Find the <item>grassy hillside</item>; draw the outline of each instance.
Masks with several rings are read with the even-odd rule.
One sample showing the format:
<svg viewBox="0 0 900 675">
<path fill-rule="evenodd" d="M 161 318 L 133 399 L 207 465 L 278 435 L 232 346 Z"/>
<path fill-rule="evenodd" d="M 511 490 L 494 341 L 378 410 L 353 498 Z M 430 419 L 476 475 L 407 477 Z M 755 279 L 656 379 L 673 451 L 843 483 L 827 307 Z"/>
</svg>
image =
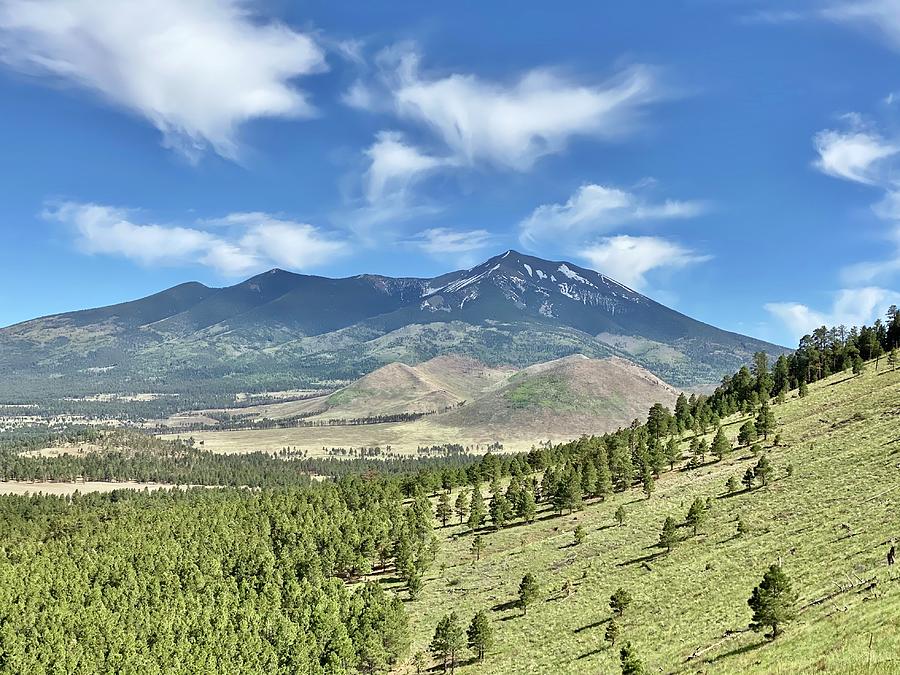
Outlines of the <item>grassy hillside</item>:
<svg viewBox="0 0 900 675">
<path fill-rule="evenodd" d="M 302 401 L 264 405 L 237 410 L 241 415 L 281 417 L 302 413 L 313 414 L 308 420 L 349 419 L 401 413 L 442 411 L 465 400 L 465 404 L 420 420 L 361 425 L 190 432 L 205 448 L 218 452 L 274 450 L 293 446 L 316 454 L 324 447 L 387 447 L 399 453 L 415 452 L 418 447 L 454 443 L 471 446 L 501 443 L 506 450 L 526 451 L 540 440 L 568 441 L 585 433 L 605 433 L 644 418 L 654 402 L 673 407 L 678 392 L 648 371 L 618 358 L 594 359 L 576 355 L 532 366 L 517 372 L 513 368 L 491 367 L 467 357 L 454 355 L 434 358 L 413 368 L 398 362 L 381 368 L 329 396 Z"/>
<path fill-rule="evenodd" d="M 645 370 L 618 358 L 590 359 L 580 354 L 527 367 L 511 377 L 502 385 L 462 407 L 435 418 L 435 422 L 465 429 L 483 429 L 493 431 L 499 440 L 527 431 L 535 438 L 576 438 L 583 433 L 601 433 L 629 425 L 633 419 L 645 417 L 648 409 L 656 402 L 672 408 L 677 396 L 677 390 Z"/>
<path fill-rule="evenodd" d="M 663 475 L 649 501 L 637 490 L 615 495 L 605 502 L 587 504 L 581 512 L 557 518 L 541 510 L 537 522 L 482 534 L 487 547 L 478 563 L 470 553 L 472 536 L 463 525 L 439 529 L 442 549 L 418 599 L 408 604 L 415 632 L 414 650 L 426 649 L 440 617 L 455 609 L 465 625 L 477 610 L 489 610 L 497 639 L 483 664 L 464 662 L 460 672 L 523 673 L 619 672 L 618 648 L 608 649 L 604 640 L 610 594 L 623 586 L 635 599 L 619 623 L 622 641 L 631 641 L 649 672 L 696 673 L 895 673 L 900 671 L 900 572 L 889 573 L 884 557 L 900 530 L 900 371 L 876 373 L 872 363 L 860 378 L 843 373 L 809 387 L 809 395 L 774 407 L 782 446 L 761 442 L 775 467 L 775 480 L 768 485 L 726 496 L 726 479 L 740 476 L 758 460 L 742 448 L 723 461 Z M 751 614 L 746 601 L 770 564 L 780 561 L 799 594 L 798 617 L 774 643 L 747 629 Z M 711 515 L 695 538 L 687 527 L 679 527 L 680 541 L 668 555 L 656 546 L 662 523 L 668 515 L 682 522 L 694 497 L 712 498 Z M 541 599 L 523 616 L 513 605 L 521 578 L 532 571 L 541 583 Z M 587 530 L 586 542 L 573 547 L 573 530 L 580 523 Z M 742 419 L 729 418 L 726 432 L 734 439 Z M 622 505 L 627 513 L 624 526 L 616 526 L 613 513 Z M 751 531 L 737 536 L 737 518 L 744 519 Z"/>
</svg>

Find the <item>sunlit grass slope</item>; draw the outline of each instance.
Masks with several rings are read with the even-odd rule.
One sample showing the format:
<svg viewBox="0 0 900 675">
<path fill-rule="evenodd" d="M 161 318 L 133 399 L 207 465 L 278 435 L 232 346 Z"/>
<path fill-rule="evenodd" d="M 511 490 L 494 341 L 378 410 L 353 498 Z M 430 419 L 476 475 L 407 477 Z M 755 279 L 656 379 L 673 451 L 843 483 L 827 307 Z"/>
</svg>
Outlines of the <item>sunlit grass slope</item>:
<svg viewBox="0 0 900 675">
<path fill-rule="evenodd" d="M 472 536 L 463 525 L 439 529 L 443 547 L 418 599 L 408 604 L 415 634 L 414 651 L 427 649 L 436 624 L 443 614 L 456 610 L 466 625 L 476 610 L 489 609 L 497 640 L 482 664 L 463 659 L 461 672 L 522 673 L 619 673 L 618 644 L 631 640 L 649 672 L 700 673 L 900 673 L 900 581 L 884 562 L 893 537 L 900 537 L 900 370 L 885 373 L 884 362 L 878 373 L 871 363 L 863 376 L 838 375 L 809 387 L 809 396 L 774 406 L 781 446 L 760 441 L 775 467 L 775 479 L 767 486 L 726 496 L 726 479 L 741 476 L 758 461 L 743 447 L 721 462 L 663 474 L 649 500 L 637 488 L 562 518 L 541 510 L 537 522 L 482 534 L 488 546 L 476 564 L 470 551 Z M 769 643 L 762 634 L 747 630 L 751 615 L 747 600 L 769 564 L 780 561 L 799 593 L 798 616 L 778 639 Z M 688 527 L 679 528 L 681 540 L 668 555 L 656 546 L 663 521 L 669 515 L 682 522 L 693 499 L 713 497 L 711 514 L 696 538 Z M 622 635 L 615 649 L 608 649 L 604 640 L 609 596 L 620 586 L 630 591 L 635 600 L 619 623 Z M 527 571 L 536 574 L 542 586 L 542 599 L 524 616 L 512 604 L 520 581 Z M 572 531 L 580 522 L 589 532 L 585 543 L 574 547 Z M 742 417 L 727 419 L 726 432 L 735 439 Z M 616 526 L 613 514 L 621 504 L 628 513 L 624 526 Z M 751 532 L 737 536 L 736 525 L 739 516 L 749 525 Z"/>
</svg>

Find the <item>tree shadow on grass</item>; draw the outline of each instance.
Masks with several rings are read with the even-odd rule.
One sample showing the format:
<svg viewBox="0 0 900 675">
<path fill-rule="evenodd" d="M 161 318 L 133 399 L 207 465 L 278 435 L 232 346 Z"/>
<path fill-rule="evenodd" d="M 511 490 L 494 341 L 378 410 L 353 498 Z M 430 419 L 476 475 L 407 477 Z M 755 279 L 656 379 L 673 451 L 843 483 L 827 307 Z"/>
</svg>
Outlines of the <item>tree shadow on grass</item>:
<svg viewBox="0 0 900 675">
<path fill-rule="evenodd" d="M 584 653 L 577 657 L 578 660 L 582 660 L 605 652 L 610 648 L 607 646 L 602 646 Z"/>
<path fill-rule="evenodd" d="M 760 641 L 739 647 L 733 649 L 706 660 L 705 663 L 712 664 L 733 656 L 737 656 L 760 648 L 769 643 L 768 639 L 762 639 Z"/>
<path fill-rule="evenodd" d="M 597 628 L 602 625 L 610 622 L 612 617 L 607 617 L 607 618 L 600 620 L 594 622 L 573 630 L 576 635 L 585 631 Z"/>
<path fill-rule="evenodd" d="M 720 495 L 715 498 L 718 500 L 727 499 L 739 496 L 751 492 L 753 488 L 746 488 L 733 492 Z"/>
<path fill-rule="evenodd" d="M 496 612 L 508 611 L 519 607 L 519 600 L 511 600 L 506 602 L 505 602 L 494 605 L 491 609 Z"/>
<path fill-rule="evenodd" d="M 630 565 L 642 563 L 648 563 L 665 555 L 667 551 L 657 551 L 657 552 L 622 562 L 617 564 L 617 567 L 624 567 Z"/>
</svg>

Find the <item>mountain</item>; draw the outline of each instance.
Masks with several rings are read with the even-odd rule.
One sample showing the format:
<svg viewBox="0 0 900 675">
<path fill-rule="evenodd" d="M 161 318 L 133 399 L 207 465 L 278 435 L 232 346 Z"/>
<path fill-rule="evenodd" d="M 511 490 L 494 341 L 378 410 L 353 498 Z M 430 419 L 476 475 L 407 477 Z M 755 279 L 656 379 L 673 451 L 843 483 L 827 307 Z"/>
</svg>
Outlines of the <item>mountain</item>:
<svg viewBox="0 0 900 675">
<path fill-rule="evenodd" d="M 600 273 L 563 261 L 548 261 L 509 250 L 477 266 L 428 279 L 366 275 L 337 279 L 272 270 L 233 286 L 216 289 L 190 282 L 146 298 L 108 307 L 49 316 L 0 329 L 0 368 L 6 376 L 0 386 L 0 400 L 45 400 L 98 392 L 167 392 L 198 400 L 249 390 L 341 385 L 397 360 L 414 365 L 445 354 L 462 354 L 492 365 L 506 364 L 519 368 L 577 353 L 594 358 L 621 355 L 677 386 L 698 389 L 711 386 L 762 350 L 774 356 L 788 350 L 759 340 L 715 328 L 674 311 Z"/>
</svg>

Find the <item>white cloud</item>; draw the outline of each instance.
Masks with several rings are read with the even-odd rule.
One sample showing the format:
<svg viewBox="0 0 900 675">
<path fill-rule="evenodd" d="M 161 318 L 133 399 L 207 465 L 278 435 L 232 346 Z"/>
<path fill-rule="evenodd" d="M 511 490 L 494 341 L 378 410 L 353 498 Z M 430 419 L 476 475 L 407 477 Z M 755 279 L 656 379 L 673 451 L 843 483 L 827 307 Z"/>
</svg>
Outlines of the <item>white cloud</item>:
<svg viewBox="0 0 900 675">
<path fill-rule="evenodd" d="M 225 158 L 235 158 L 240 150 L 236 136 L 240 124 L 261 117 L 305 118 L 314 112 L 304 93 L 293 85 L 294 78 L 325 69 L 323 52 L 309 36 L 277 23 L 262 23 L 248 9 L 244 0 L 157 0 L 147 3 L 112 0 L 0 0 L 0 59 L 13 68 L 38 75 L 49 76 L 91 90 L 116 105 L 138 113 L 163 132 L 164 142 L 194 160 L 208 145 Z"/>
<path fill-rule="evenodd" d="M 382 64 L 393 64 L 393 69 L 384 72 L 395 113 L 402 117 L 422 124 L 438 136 L 457 160 L 470 165 L 480 161 L 505 168 L 521 171 L 529 169 L 539 157 L 563 151 L 573 136 L 620 137 L 632 129 L 642 108 L 662 97 L 661 89 L 653 72 L 646 66 L 635 67 L 604 84 L 587 84 L 576 82 L 556 72 L 544 69 L 532 70 L 510 83 L 490 82 L 471 74 L 452 74 L 442 77 L 430 77 L 421 73 L 419 56 L 413 49 L 400 47 L 381 57 Z"/>
<path fill-rule="evenodd" d="M 468 253 L 484 249 L 492 243 L 494 237 L 490 232 L 481 229 L 461 231 L 444 228 L 430 228 L 419 233 L 409 241 L 414 245 L 429 254 L 436 255 Z"/>
<path fill-rule="evenodd" d="M 200 265 L 212 268 L 227 277 L 247 274 L 274 265 L 296 270 L 303 270 L 321 265 L 346 252 L 347 243 L 331 237 L 312 225 L 279 219 L 264 213 L 237 213 L 212 221 L 199 221 L 191 227 L 136 222 L 138 214 L 125 209 L 90 203 L 66 202 L 47 209 L 44 216 L 71 227 L 75 232 L 77 246 L 86 253 L 120 256 L 147 266 L 167 266 Z"/>
<path fill-rule="evenodd" d="M 358 215 L 368 222 L 410 216 L 414 205 L 405 189 L 428 171 L 486 165 L 507 170 L 527 171 L 542 157 L 564 151 L 573 137 L 586 136 L 611 140 L 623 137 L 637 126 L 642 110 L 665 95 L 652 69 L 639 65 L 623 72 L 613 80 L 598 84 L 578 82 L 550 69 L 531 70 L 508 82 L 489 81 L 472 74 L 455 73 L 438 77 L 422 73 L 419 54 L 410 44 L 400 44 L 381 51 L 375 59 L 380 75 L 367 83 L 357 80 L 342 97 L 346 104 L 360 109 L 390 114 L 418 125 L 430 134 L 435 150 L 432 154 L 409 144 L 394 132 L 382 132 L 366 153 L 371 164 L 364 181 L 370 209 Z M 385 175 L 396 180 L 403 193 L 403 200 L 390 190 L 379 193 Z M 377 165 L 384 154 L 384 166 Z"/>
<path fill-rule="evenodd" d="M 892 304 L 897 304 L 900 294 L 890 290 L 876 287 L 861 287 L 863 288 L 842 289 L 834 297 L 831 309 L 826 311 L 817 311 L 804 304 L 793 302 L 777 302 L 764 305 L 765 309 L 774 316 L 782 321 L 797 341 L 802 337 L 818 327 L 843 325 L 850 326 L 870 325 L 876 319 L 884 316 L 886 309 Z"/>
<path fill-rule="evenodd" d="M 341 95 L 342 102 L 347 106 L 359 109 L 371 109 L 374 105 L 374 95 L 370 88 L 365 85 L 362 81 L 357 80 L 352 84 L 348 90 Z"/>
<path fill-rule="evenodd" d="M 479 254 L 486 248 L 494 244 L 496 237 L 485 229 L 459 230 L 440 227 L 422 230 L 404 243 L 415 248 L 438 260 L 454 265 L 458 268 L 470 268 L 479 262 Z"/>
<path fill-rule="evenodd" d="M 703 202 L 669 200 L 653 203 L 636 194 L 618 188 L 594 184 L 582 185 L 564 204 L 545 204 L 537 207 L 530 216 L 519 223 L 520 239 L 524 246 L 533 246 L 541 242 L 553 242 L 562 237 L 606 232 L 618 226 L 639 222 L 690 218 L 700 215 L 707 208 Z"/>
<path fill-rule="evenodd" d="M 875 187 L 883 192 L 882 198 L 871 206 L 874 216 L 890 224 L 885 238 L 889 241 L 892 250 L 890 256 L 882 260 L 864 261 L 846 266 L 841 272 L 842 278 L 847 285 L 866 285 L 889 279 L 900 273 L 900 177 L 897 173 L 897 162 L 900 157 L 900 140 L 886 140 L 877 130 L 865 128 L 859 114 L 844 116 L 851 121 L 851 131 L 845 132 L 827 130 L 816 135 L 815 142 L 820 157 L 814 164 L 818 168 L 829 175 Z"/>
<path fill-rule="evenodd" d="M 710 260 L 711 256 L 699 254 L 674 242 L 659 237 L 618 235 L 604 238 L 581 251 L 581 257 L 588 261 L 593 268 L 608 276 L 636 289 L 640 289 L 646 286 L 646 275 L 651 271 L 662 268 L 682 268 L 686 266 Z"/>
<path fill-rule="evenodd" d="M 426 216 L 435 212 L 437 207 L 418 198 L 413 189 L 415 185 L 436 171 L 451 164 L 451 160 L 426 154 L 414 145 L 409 144 L 401 133 L 392 131 L 382 131 L 376 136 L 376 140 L 364 153 L 367 160 L 367 168 L 363 175 L 363 187 L 362 204 L 352 210 L 344 219 L 364 239 L 371 241 L 371 226 L 392 222 L 399 223 L 417 216 Z"/>
<path fill-rule="evenodd" d="M 846 132 L 827 130 L 815 134 L 814 143 L 819 156 L 814 165 L 821 171 L 829 175 L 851 181 L 872 185 L 880 183 L 883 179 L 885 160 L 900 153 L 900 145 L 887 141 L 875 133 L 857 129 Z"/>
<path fill-rule="evenodd" d="M 336 257 L 346 252 L 347 244 L 343 241 L 327 236 L 318 228 L 313 225 L 280 219 L 265 213 L 254 212 L 230 214 L 223 219 L 225 223 L 242 226 L 246 231 L 237 242 L 239 250 L 247 251 L 268 264 L 273 264 L 290 269 L 306 269 L 326 264 Z"/>
<path fill-rule="evenodd" d="M 878 33 L 893 49 L 900 49 L 900 0 L 838 0 L 833 2 L 821 12 L 824 17 L 838 23 L 844 23 L 855 24 Z"/>
<path fill-rule="evenodd" d="M 396 198 L 404 195 L 411 184 L 429 172 L 447 164 L 447 160 L 427 155 L 405 141 L 401 133 L 384 131 L 378 134 L 375 143 L 367 149 L 365 154 L 371 160 L 366 175 L 366 197 L 370 203 L 375 203 L 385 198 Z"/>
</svg>

